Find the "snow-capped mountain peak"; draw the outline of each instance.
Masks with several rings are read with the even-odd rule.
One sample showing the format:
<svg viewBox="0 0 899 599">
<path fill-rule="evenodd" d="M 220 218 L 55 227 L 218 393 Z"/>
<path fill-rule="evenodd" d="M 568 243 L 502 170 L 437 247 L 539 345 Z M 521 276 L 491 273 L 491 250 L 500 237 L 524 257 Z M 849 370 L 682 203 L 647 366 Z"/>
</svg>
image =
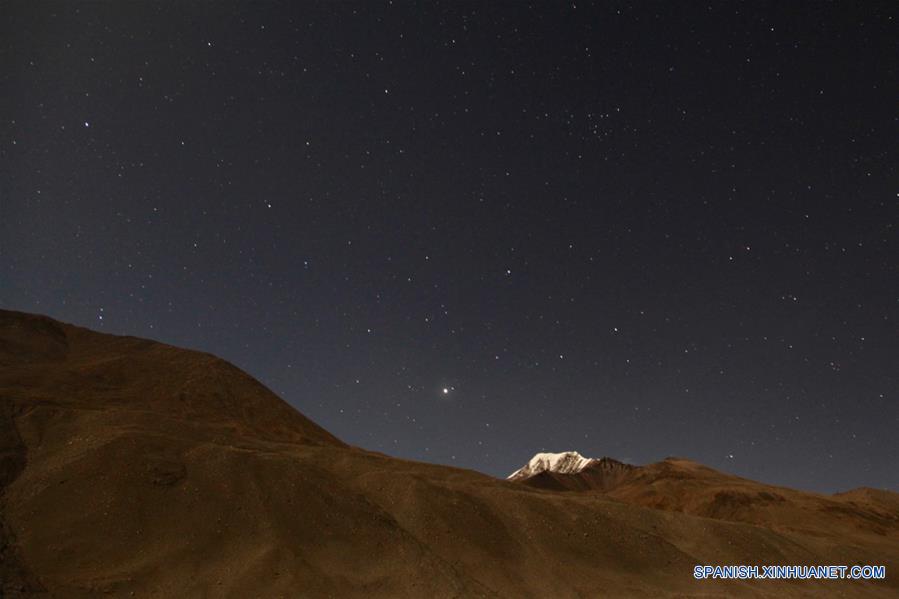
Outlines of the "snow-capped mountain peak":
<svg viewBox="0 0 899 599">
<path fill-rule="evenodd" d="M 596 460 L 587 458 L 575 451 L 567 451 L 560 453 L 538 453 L 529 461 L 527 465 L 517 470 L 508 477 L 510 481 L 522 478 L 527 478 L 544 471 L 567 474 L 578 473 Z"/>
</svg>

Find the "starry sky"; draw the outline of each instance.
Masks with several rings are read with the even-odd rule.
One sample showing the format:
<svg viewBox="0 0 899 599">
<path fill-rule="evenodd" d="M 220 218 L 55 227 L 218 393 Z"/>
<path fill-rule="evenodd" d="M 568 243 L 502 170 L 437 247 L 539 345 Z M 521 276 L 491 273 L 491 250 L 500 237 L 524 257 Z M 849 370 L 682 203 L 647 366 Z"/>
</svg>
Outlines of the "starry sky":
<svg viewBox="0 0 899 599">
<path fill-rule="evenodd" d="M 899 490 L 899 383 L 897 196 L 899 192 L 899 8 L 892 2 L 836 3 L 507 2 L 59 3 L 4 2 L 0 31 L 0 307 L 40 313 L 107 332 L 140 336 L 216 353 L 257 377 L 305 414 L 351 444 L 397 456 L 506 475 L 539 451 L 570 450 L 643 464 L 677 454 L 738 475 L 827 493 L 863 485 Z"/>
</svg>

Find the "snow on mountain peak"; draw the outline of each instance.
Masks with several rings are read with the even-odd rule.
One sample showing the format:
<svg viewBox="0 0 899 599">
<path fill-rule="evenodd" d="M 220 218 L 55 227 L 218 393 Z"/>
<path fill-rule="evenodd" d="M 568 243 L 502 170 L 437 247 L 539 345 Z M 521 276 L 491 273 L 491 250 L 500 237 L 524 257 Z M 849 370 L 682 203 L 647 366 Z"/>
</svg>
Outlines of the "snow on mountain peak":
<svg viewBox="0 0 899 599">
<path fill-rule="evenodd" d="M 511 474 L 507 479 L 512 480 L 530 477 L 544 471 L 568 474 L 577 473 L 596 460 L 584 457 L 576 451 L 567 451 L 560 453 L 538 453 L 529 461 L 527 465 Z"/>
</svg>

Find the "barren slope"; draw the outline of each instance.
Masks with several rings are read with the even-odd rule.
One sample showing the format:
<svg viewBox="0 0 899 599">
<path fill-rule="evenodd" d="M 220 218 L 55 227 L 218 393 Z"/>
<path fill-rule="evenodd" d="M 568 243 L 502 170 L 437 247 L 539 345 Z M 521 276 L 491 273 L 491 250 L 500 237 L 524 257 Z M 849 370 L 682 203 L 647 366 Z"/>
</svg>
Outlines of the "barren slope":
<svg viewBox="0 0 899 599">
<path fill-rule="evenodd" d="M 0 572 L 4 596 L 92 597 L 96 595 L 170 597 L 384 597 L 819 596 L 829 594 L 889 597 L 899 593 L 895 576 L 881 582 L 696 582 L 691 569 L 697 563 L 885 563 L 889 574 L 899 567 L 899 539 L 894 526 L 850 528 L 832 512 L 815 513 L 801 530 L 705 517 L 637 505 L 601 494 L 546 491 L 458 469 L 399 460 L 344 445 L 239 370 L 211 356 L 137 339 L 108 336 L 31 315 L 0 311 L 0 515 L 4 521 Z M 841 500 L 891 512 L 893 498 L 859 492 Z M 646 482 L 663 495 L 665 484 Z M 671 499 L 689 505 L 687 496 Z"/>
<path fill-rule="evenodd" d="M 769 485 L 723 473 L 683 458 L 669 458 L 664 461 L 644 466 L 634 466 L 603 457 L 576 473 L 543 472 L 521 480 L 523 484 L 538 488 L 562 491 L 576 491 L 597 494 L 636 505 L 718 519 L 762 525 L 770 528 L 818 533 L 823 528 L 827 534 L 840 532 L 850 536 L 863 530 L 879 536 L 893 536 L 899 533 L 899 495 L 877 489 L 860 489 L 833 495 L 817 494 Z"/>
</svg>

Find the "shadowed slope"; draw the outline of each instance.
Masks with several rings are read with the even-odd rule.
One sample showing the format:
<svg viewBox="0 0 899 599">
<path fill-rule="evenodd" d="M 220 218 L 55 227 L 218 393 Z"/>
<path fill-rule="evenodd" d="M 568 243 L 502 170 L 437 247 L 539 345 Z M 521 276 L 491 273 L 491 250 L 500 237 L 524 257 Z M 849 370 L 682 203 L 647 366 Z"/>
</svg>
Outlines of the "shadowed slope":
<svg viewBox="0 0 899 599">
<path fill-rule="evenodd" d="M 57 322 L 45 317 L 0 310 L 0 365 L 4 371 L 0 392 L 14 403 L 21 405 L 154 414 L 171 419 L 189 420 L 199 426 L 216 428 L 243 436 L 298 443 L 342 445 L 335 437 L 303 416 L 254 379 L 232 365 L 214 356 L 137 338 L 112 336 Z"/>
</svg>

